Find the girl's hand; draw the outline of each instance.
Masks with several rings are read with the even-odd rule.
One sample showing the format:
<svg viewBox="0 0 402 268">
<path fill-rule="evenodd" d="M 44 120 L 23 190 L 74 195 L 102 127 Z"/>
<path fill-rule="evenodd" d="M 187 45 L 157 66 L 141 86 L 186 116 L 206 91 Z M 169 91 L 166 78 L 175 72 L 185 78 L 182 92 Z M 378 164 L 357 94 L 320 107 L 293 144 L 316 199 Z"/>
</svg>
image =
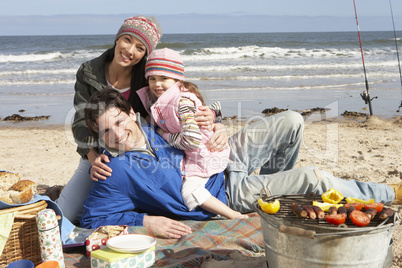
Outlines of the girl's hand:
<svg viewBox="0 0 402 268">
<path fill-rule="evenodd" d="M 88 159 L 92 165 L 91 170 L 90 178 L 94 181 L 98 181 L 98 179 L 106 180 L 107 178 L 111 176 L 112 169 L 105 164 L 105 163 L 109 163 L 109 161 L 110 161 L 108 156 L 104 154 L 99 155 L 92 147 L 87 155 Z"/>
<path fill-rule="evenodd" d="M 229 138 L 227 133 L 226 128 L 223 124 L 219 123 L 215 123 L 214 125 L 213 123 L 213 128 L 214 134 L 206 144 L 206 147 L 212 152 L 219 151 L 223 151 L 228 145 L 228 140 Z"/>
<path fill-rule="evenodd" d="M 148 115 L 145 117 L 145 121 L 150 124 L 154 125 L 154 123 L 150 115 Z"/>
<path fill-rule="evenodd" d="M 202 106 L 198 107 L 199 111 L 195 113 L 195 119 L 199 127 L 202 128 L 212 131 L 214 122 L 215 120 L 215 115 L 214 113 L 209 107 L 205 106 Z"/>
<path fill-rule="evenodd" d="M 165 133 L 161 128 L 157 128 L 157 132 L 162 138 Z"/>
</svg>

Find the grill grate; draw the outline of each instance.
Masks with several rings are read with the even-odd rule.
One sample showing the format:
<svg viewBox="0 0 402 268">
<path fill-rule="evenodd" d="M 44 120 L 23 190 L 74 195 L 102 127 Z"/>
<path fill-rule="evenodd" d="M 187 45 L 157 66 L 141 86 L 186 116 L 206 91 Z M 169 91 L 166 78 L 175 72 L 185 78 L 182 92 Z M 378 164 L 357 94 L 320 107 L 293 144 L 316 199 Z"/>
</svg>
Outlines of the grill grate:
<svg viewBox="0 0 402 268">
<path fill-rule="evenodd" d="M 280 208 L 278 212 L 274 214 L 266 214 L 283 220 L 292 224 L 304 226 L 306 227 L 311 226 L 317 226 L 338 227 L 328 223 L 325 218 L 321 219 L 299 218 L 292 212 L 291 205 L 296 202 L 299 205 L 312 205 L 313 201 L 323 202 L 321 196 L 313 193 L 308 194 L 292 195 L 288 195 L 270 196 L 266 198 L 261 198 L 267 202 L 271 202 L 277 199 L 280 201 Z M 346 219 L 345 224 L 339 226 L 339 227 L 356 228 L 360 229 L 362 228 L 375 227 L 386 224 L 395 224 L 395 217 L 390 217 L 384 220 L 379 219 L 377 214 L 370 222 L 367 226 L 363 227 L 359 227 L 353 224 L 349 218 Z M 339 204 L 345 204 L 347 203 L 344 198 Z M 385 205 L 383 209 L 386 209 Z M 258 204 L 256 205 L 260 208 Z"/>
</svg>

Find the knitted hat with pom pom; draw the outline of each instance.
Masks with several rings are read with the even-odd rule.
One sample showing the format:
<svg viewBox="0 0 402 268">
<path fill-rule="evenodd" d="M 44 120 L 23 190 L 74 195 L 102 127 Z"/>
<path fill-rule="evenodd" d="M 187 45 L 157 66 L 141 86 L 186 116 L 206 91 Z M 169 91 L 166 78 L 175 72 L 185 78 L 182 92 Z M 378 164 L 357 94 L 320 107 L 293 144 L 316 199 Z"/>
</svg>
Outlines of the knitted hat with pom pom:
<svg viewBox="0 0 402 268">
<path fill-rule="evenodd" d="M 115 40 L 116 40 L 121 36 L 126 34 L 131 35 L 137 38 L 144 44 L 147 49 L 147 55 L 151 54 L 154 49 L 162 36 L 162 30 L 158 22 L 155 17 L 135 16 L 137 17 L 131 17 L 125 20 L 123 24 L 116 35 Z"/>
</svg>

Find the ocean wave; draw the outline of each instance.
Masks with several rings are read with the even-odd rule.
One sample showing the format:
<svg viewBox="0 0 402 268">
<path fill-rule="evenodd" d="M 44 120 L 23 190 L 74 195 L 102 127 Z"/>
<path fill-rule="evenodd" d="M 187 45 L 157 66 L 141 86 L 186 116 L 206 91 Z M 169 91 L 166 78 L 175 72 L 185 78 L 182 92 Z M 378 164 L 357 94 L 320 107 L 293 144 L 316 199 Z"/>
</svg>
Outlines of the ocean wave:
<svg viewBox="0 0 402 268">
<path fill-rule="evenodd" d="M 201 90 L 206 92 L 204 93 L 221 92 L 243 92 L 262 91 L 266 90 L 282 92 L 286 90 L 292 91 L 307 90 L 330 90 L 334 89 L 339 90 L 345 90 L 345 92 L 357 87 L 361 88 L 365 88 L 365 81 L 360 81 L 362 82 L 341 83 L 324 84 L 314 85 L 302 85 L 282 86 L 278 86 L 272 87 L 274 86 L 254 87 L 240 87 L 218 88 L 213 88 L 205 89 Z M 231 94 L 226 93 L 221 95 L 220 101 L 230 99 L 232 98 Z M 377 90 L 393 90 L 397 91 L 401 89 L 395 88 L 374 88 Z M 380 82 L 369 82 L 369 85 L 374 85 Z"/>
<path fill-rule="evenodd" d="M 49 74 L 53 75 L 64 74 L 70 74 L 74 75 L 77 71 L 77 69 L 55 69 L 49 70 L 51 69 L 28 69 L 26 70 L 20 70 L 16 71 L 12 70 L 6 71 L 1 71 L 0 73 L 0 77 L 5 76 L 13 76 L 36 75 L 36 74 L 43 75 Z"/>
<path fill-rule="evenodd" d="M 223 61 L 233 60 L 238 61 L 250 60 L 279 59 L 315 59 L 319 60 L 324 59 L 336 59 L 340 60 L 344 58 L 360 59 L 361 55 L 360 49 L 344 48 L 295 48 L 273 47 L 267 47 L 254 45 L 234 47 L 215 47 L 191 49 L 183 47 L 179 44 L 169 45 L 174 46 L 181 53 L 185 63 L 198 62 Z M 58 61 L 70 60 L 78 62 L 77 65 L 85 61 L 99 56 L 105 49 L 76 50 L 67 52 L 58 51 L 39 53 L 15 54 L 0 54 L 0 63 L 13 63 L 35 62 Z M 365 49 L 364 52 L 366 57 L 374 56 L 379 57 L 394 57 L 396 50 L 392 46 L 388 48 Z"/>
<path fill-rule="evenodd" d="M 99 56 L 101 52 L 97 50 L 78 50 L 70 52 L 64 53 L 56 51 L 56 52 L 33 53 L 27 54 L 0 54 L 0 63 L 9 63 L 38 62 L 55 61 L 59 60 L 68 59 L 78 59 L 82 62 Z"/>
<path fill-rule="evenodd" d="M 62 54 L 63 53 L 57 52 L 51 52 L 53 53 L 41 54 L 32 54 L 12 55 L 0 55 L 0 62 L 29 62 L 42 61 L 46 61 L 53 60 L 61 58 Z"/>
<path fill-rule="evenodd" d="M 243 91 L 247 92 L 248 91 L 265 90 L 280 91 L 289 90 L 293 91 L 311 89 L 311 90 L 316 89 L 331 88 L 335 88 L 355 86 L 360 84 L 362 83 L 350 83 L 346 84 L 335 84 L 329 85 L 303 86 L 296 86 L 286 87 L 280 86 L 272 87 L 268 86 L 264 87 L 241 87 L 237 88 L 233 87 L 229 88 L 218 88 L 208 89 L 204 91 L 213 92 L 222 92 L 239 91 Z M 229 93 L 228 98 L 231 98 Z"/>
<path fill-rule="evenodd" d="M 291 64 L 287 65 L 281 64 L 238 64 L 240 63 L 221 65 L 216 63 L 212 63 L 207 66 L 191 66 L 193 65 L 186 66 L 186 72 L 229 72 L 262 71 L 289 70 L 338 70 L 336 71 L 355 69 L 361 70 L 362 66 L 362 62 L 354 62 L 332 63 L 298 64 Z M 365 64 L 367 68 L 371 68 L 388 67 L 397 66 L 395 61 L 376 61 L 372 62 L 366 62 Z"/>
<path fill-rule="evenodd" d="M 314 80 L 318 81 L 326 79 L 338 79 L 345 78 L 343 79 L 352 78 L 358 78 L 362 77 L 362 73 L 339 73 L 335 74 L 331 73 L 329 74 L 310 74 L 288 75 L 278 75 L 256 76 L 217 76 L 187 77 L 188 81 L 222 81 L 229 80 L 227 81 L 234 80 L 242 81 L 259 80 Z M 370 78 L 389 78 L 396 77 L 397 72 L 393 73 L 387 72 L 371 72 L 369 74 Z"/>
<path fill-rule="evenodd" d="M 214 47 L 190 50 L 190 49 L 180 51 L 183 57 L 184 62 L 205 61 L 233 60 L 256 59 L 266 59 L 289 58 L 306 58 L 310 59 L 315 58 L 321 59 L 322 58 L 361 58 L 361 53 L 359 49 L 343 48 L 327 48 L 323 49 L 291 48 L 271 47 L 249 46 L 242 46 L 240 47 Z M 393 48 L 377 49 L 365 49 L 364 52 L 366 56 L 375 55 L 392 55 L 396 52 Z"/>
<path fill-rule="evenodd" d="M 11 92 L 6 95 L 9 95 L 26 96 L 74 96 L 74 93 L 43 93 L 25 92 Z"/>
<path fill-rule="evenodd" d="M 231 73 L 226 70 L 221 75 L 217 75 L 218 68 L 215 72 L 213 68 L 209 71 L 216 73 L 213 75 L 208 75 L 204 73 L 194 73 L 186 77 L 186 80 L 191 81 L 229 81 L 233 80 L 240 81 L 261 81 L 268 80 L 287 81 L 306 80 L 315 81 L 337 79 L 360 79 L 364 74 L 359 70 L 353 72 L 346 70 L 338 70 L 334 72 L 329 71 L 325 73 L 310 72 L 294 73 L 287 72 L 282 75 L 280 74 L 269 74 L 269 72 L 250 73 L 250 75 L 236 75 L 236 73 Z M 48 76 L 35 78 L 29 78 L 18 76 L 14 78 L 0 80 L 0 86 L 31 85 L 48 85 L 69 84 L 74 85 L 75 81 L 74 76 L 65 77 L 61 76 L 53 76 L 61 72 L 55 70 L 52 76 Z M 394 72 L 386 71 L 368 71 L 367 74 L 370 79 L 390 78 L 399 76 L 396 70 Z M 70 69 L 64 71 L 71 73 Z"/>
<path fill-rule="evenodd" d="M 251 64 L 238 63 L 234 64 L 219 64 L 219 62 L 212 62 L 206 66 L 200 66 L 190 65 L 186 66 L 186 73 L 193 72 L 201 73 L 210 72 L 251 72 L 255 71 L 262 72 L 266 71 L 297 70 L 336 70 L 338 71 L 356 69 L 360 71 L 362 67 L 361 62 L 330 63 L 302 64 L 291 64 L 287 65 L 279 64 L 263 64 L 259 63 Z M 68 68 L 64 69 L 36 69 L 16 70 L 0 71 L 0 77 L 4 77 L 13 76 L 22 78 L 29 75 L 38 75 L 42 76 L 51 75 L 70 75 L 72 76 L 76 74 L 78 68 Z M 394 61 L 382 61 L 366 62 L 365 64 L 367 68 L 376 68 L 397 66 L 396 60 Z"/>
<path fill-rule="evenodd" d="M 171 42 L 162 42 L 158 43 L 158 48 L 169 48 L 175 50 L 185 49 L 186 48 L 190 46 L 188 45 L 200 45 L 200 43 L 194 43 L 188 44 L 190 43 Z"/>
<path fill-rule="evenodd" d="M 75 79 L 73 79 L 67 80 L 69 79 L 62 80 L 57 78 L 54 80 L 46 79 L 26 80 L 0 80 L 0 86 L 6 86 L 25 85 L 53 85 L 66 84 L 70 84 L 74 85 L 75 81 Z"/>
<path fill-rule="evenodd" d="M 395 44 L 391 42 L 395 42 L 395 40 L 399 42 L 402 39 L 400 38 L 383 38 L 385 39 L 380 39 L 373 41 L 371 41 L 375 44 L 381 45 L 386 44 L 391 44 L 389 45 Z"/>
</svg>

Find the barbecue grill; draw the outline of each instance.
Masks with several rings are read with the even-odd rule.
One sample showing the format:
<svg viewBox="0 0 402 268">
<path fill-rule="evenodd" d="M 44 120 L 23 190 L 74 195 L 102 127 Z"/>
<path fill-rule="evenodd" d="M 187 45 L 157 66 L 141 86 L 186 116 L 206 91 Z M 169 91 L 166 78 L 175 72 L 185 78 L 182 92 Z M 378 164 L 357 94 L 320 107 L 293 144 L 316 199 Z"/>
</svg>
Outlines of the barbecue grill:
<svg viewBox="0 0 402 268">
<path fill-rule="evenodd" d="M 325 219 L 298 218 L 292 211 L 291 207 L 292 203 L 312 205 L 313 200 L 322 202 L 321 196 L 312 193 L 299 195 L 281 195 L 262 198 L 265 202 L 272 202 L 278 198 L 281 205 L 280 210 L 274 214 L 267 214 L 260 209 L 257 201 L 253 203 L 256 213 L 260 214 L 268 267 L 351 267 L 390 267 L 392 263 L 392 234 L 394 225 L 399 223 L 399 215 L 395 211 L 394 216 L 381 221 L 377 216 L 371 220 L 370 224 L 364 227 L 355 226 L 348 218 L 344 224 L 337 226 L 327 223 Z M 347 203 L 343 199 L 340 203 Z"/>
</svg>

